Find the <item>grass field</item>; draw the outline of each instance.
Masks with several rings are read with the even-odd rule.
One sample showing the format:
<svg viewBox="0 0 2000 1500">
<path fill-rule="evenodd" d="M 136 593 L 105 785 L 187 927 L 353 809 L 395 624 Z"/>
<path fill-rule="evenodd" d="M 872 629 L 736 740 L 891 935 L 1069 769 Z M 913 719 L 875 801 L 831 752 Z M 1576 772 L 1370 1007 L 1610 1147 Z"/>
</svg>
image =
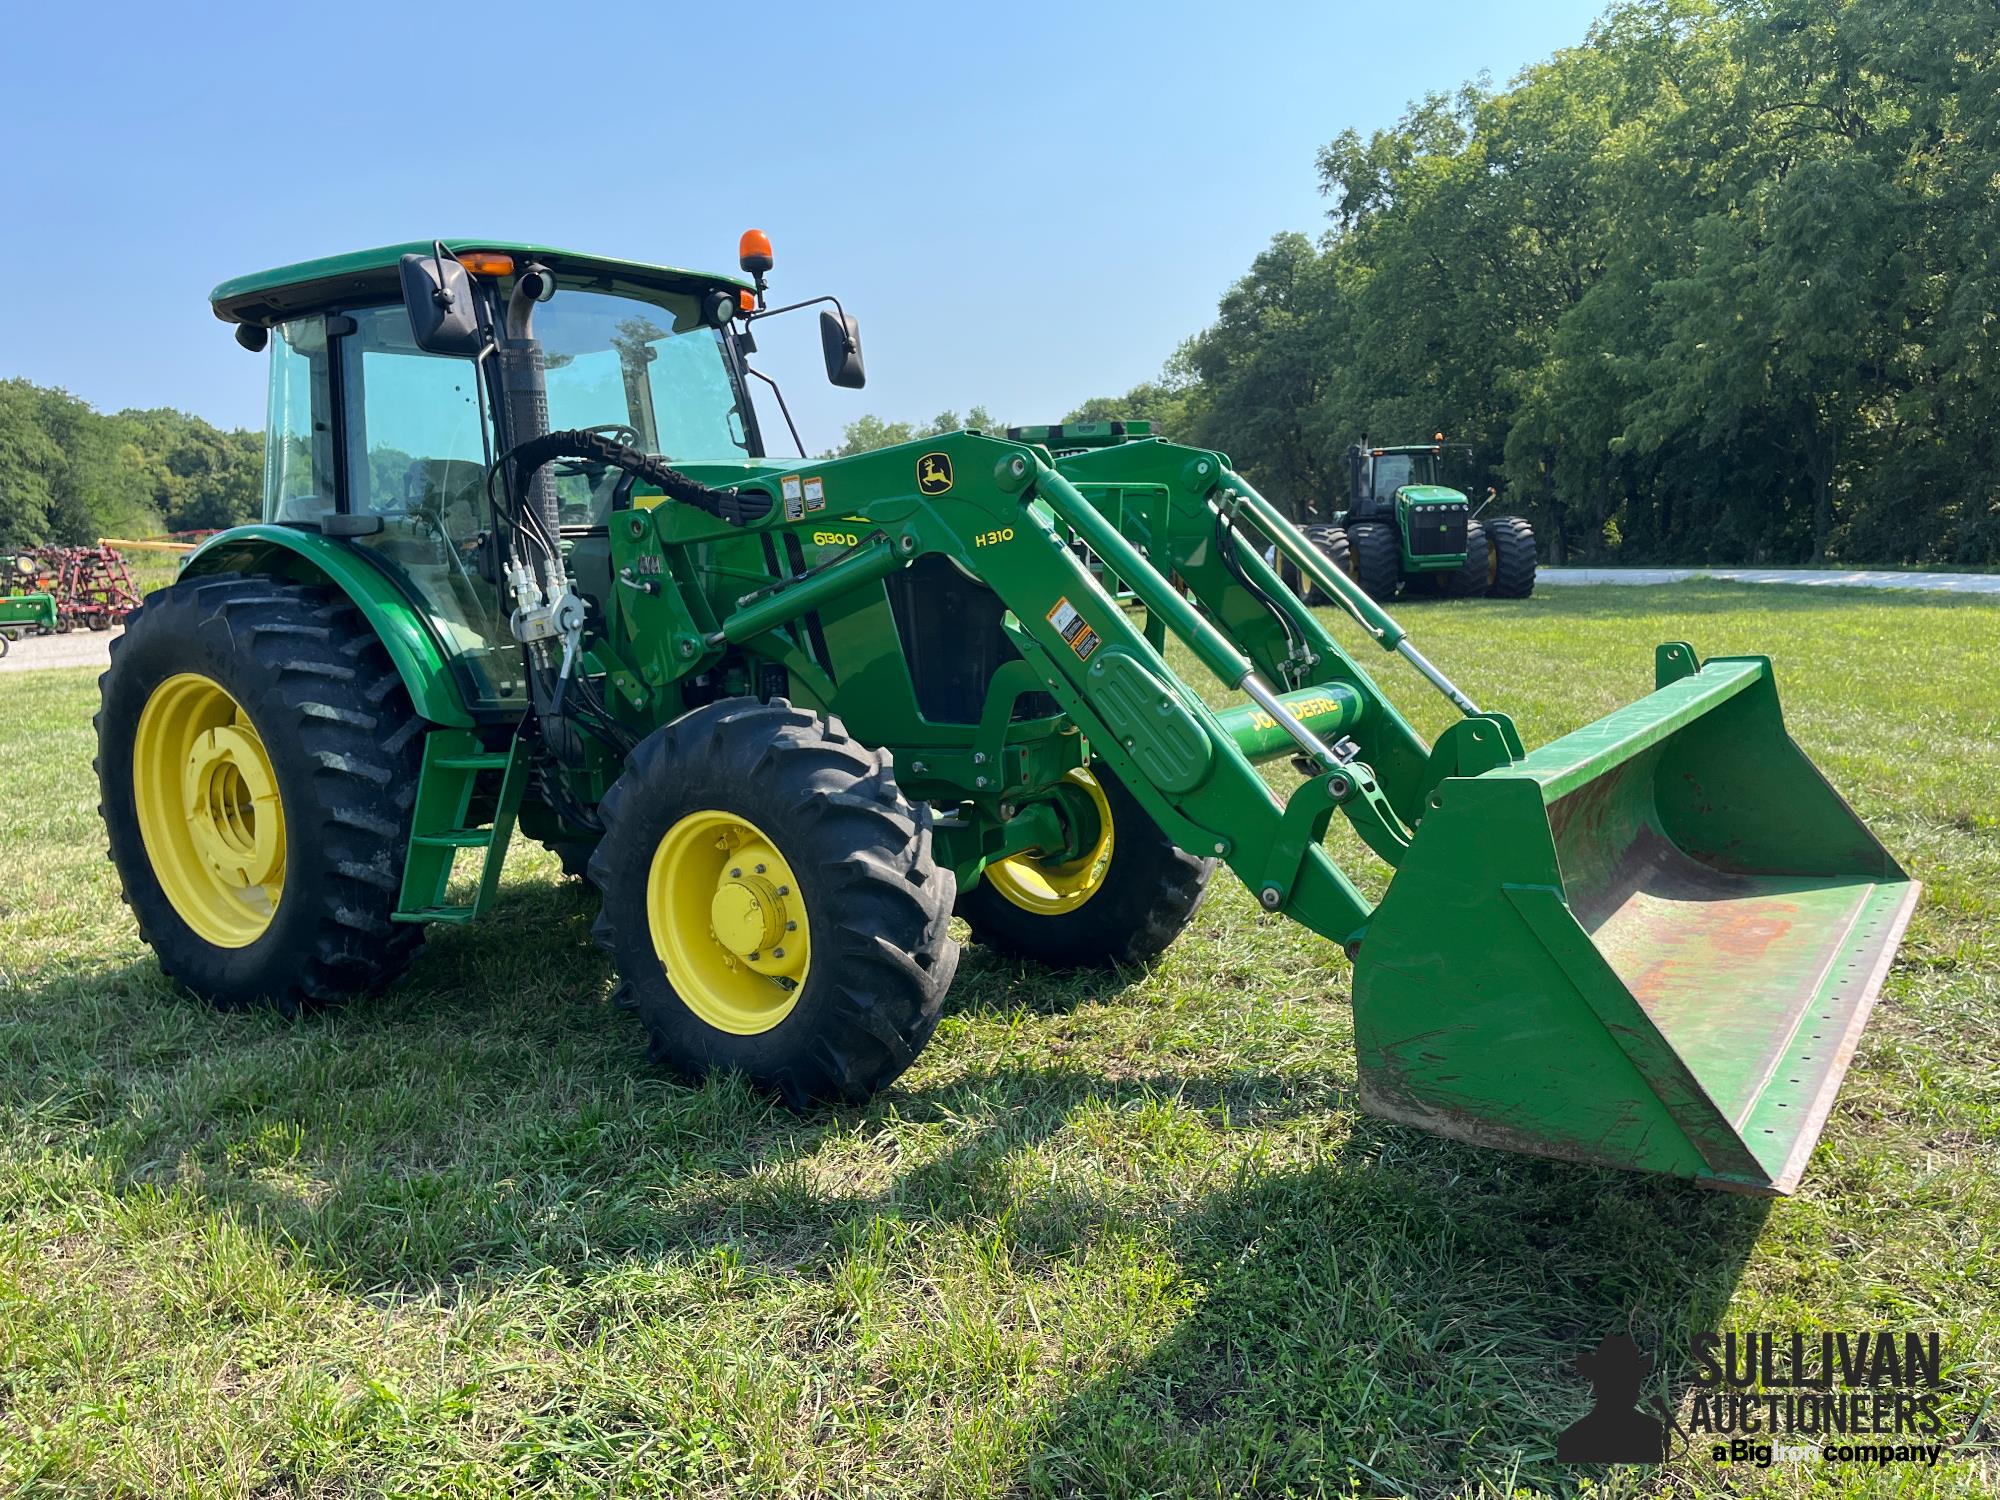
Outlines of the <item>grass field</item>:
<svg viewBox="0 0 2000 1500">
<path fill-rule="evenodd" d="M 1260 912 L 1224 871 L 1192 928 L 1153 972 L 1069 977 L 967 955 L 935 1041 L 896 1088 L 869 1107 L 798 1117 L 728 1082 L 689 1090 L 644 1064 L 636 1023 L 607 1007 L 608 968 L 587 939 L 593 901 L 532 846 L 513 855 L 499 921 L 436 934 L 408 980 L 386 996 L 302 1022 L 209 1012 L 162 979 L 120 905 L 94 810 L 90 673 L 54 672 L 0 679 L 0 1486 L 22 1495 L 885 1495 L 1572 1492 L 1589 1476 L 1606 1493 L 1992 1493 L 2000 1477 L 1990 1436 L 1928 1470 L 1715 1466 L 1699 1451 L 1660 1469 L 1571 1470 L 1553 1462 L 1554 1435 L 1588 1404 L 1570 1359 L 1605 1331 L 1633 1329 L 1684 1390 L 1687 1340 L 1698 1329 L 1941 1329 L 1947 1442 L 1959 1442 L 2000 1382 L 2000 607 L 1937 596 L 1689 586 L 1564 590 L 1526 603 L 1411 608 L 1406 623 L 1476 698 L 1514 712 L 1531 746 L 1644 693 L 1656 641 L 1774 654 L 1793 734 L 1928 888 L 1800 1196 L 1773 1204 L 1453 1145 L 1357 1113 L 1344 963 L 1326 943 Z M 1445 718 L 1411 676 L 1379 669 L 1428 733 Z"/>
</svg>

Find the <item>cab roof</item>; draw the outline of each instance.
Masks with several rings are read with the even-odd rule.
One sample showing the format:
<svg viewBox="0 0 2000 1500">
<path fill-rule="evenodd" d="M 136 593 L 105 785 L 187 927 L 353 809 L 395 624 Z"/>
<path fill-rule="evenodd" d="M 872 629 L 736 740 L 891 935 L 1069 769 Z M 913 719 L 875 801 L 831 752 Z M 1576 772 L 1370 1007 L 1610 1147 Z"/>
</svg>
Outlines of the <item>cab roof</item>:
<svg viewBox="0 0 2000 1500">
<path fill-rule="evenodd" d="M 403 254 L 431 252 L 433 242 L 427 239 L 314 259 L 224 281 L 209 294 L 215 316 L 227 322 L 269 325 L 300 313 L 346 301 L 399 297 L 398 267 Z M 451 251 L 491 250 L 540 261 L 560 275 L 584 276 L 674 291 L 692 291 L 721 286 L 747 288 L 751 285 L 744 277 L 611 258 L 540 245 L 496 239 L 446 238 L 443 242 Z"/>
</svg>

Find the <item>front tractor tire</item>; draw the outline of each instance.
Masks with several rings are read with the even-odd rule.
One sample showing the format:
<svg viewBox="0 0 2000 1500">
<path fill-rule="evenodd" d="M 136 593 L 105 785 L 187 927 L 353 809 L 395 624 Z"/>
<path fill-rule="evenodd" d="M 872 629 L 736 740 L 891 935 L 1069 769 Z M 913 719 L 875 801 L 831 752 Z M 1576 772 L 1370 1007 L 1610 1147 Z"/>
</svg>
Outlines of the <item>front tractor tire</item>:
<svg viewBox="0 0 2000 1500">
<path fill-rule="evenodd" d="M 220 1008 L 269 1001 L 288 1014 L 384 987 L 408 967 L 423 939 L 421 926 L 394 924 L 425 730 L 386 651 L 356 607 L 335 590 L 255 576 L 217 574 L 184 580 L 149 596 L 111 646 L 111 668 L 101 676 L 96 767 L 110 856 L 139 929 L 167 974 Z"/>
<path fill-rule="evenodd" d="M 1164 951 L 1188 925 L 1205 895 L 1216 861 L 1193 857 L 1176 847 L 1102 761 L 1069 774 L 1073 788 L 1092 803 L 1094 834 L 1088 846 L 1068 860 L 1053 861 L 1029 852 L 992 862 L 956 903 L 976 943 L 1056 967 L 1091 967 L 1146 963 Z"/>
<path fill-rule="evenodd" d="M 1394 599 L 1401 585 L 1401 545 L 1394 527 L 1384 522 L 1350 522 L 1345 528 L 1350 555 L 1350 574 L 1371 599 L 1385 603 Z"/>
<path fill-rule="evenodd" d="M 1490 586 L 1491 562 L 1491 542 L 1482 523 L 1473 519 L 1467 523 L 1466 558 L 1455 570 L 1428 575 L 1434 580 L 1433 587 L 1446 598 L 1477 598 L 1485 596 Z"/>
<path fill-rule="evenodd" d="M 958 949 L 948 934 L 954 880 L 932 858 L 930 810 L 903 798 L 887 755 L 850 739 L 839 722 L 778 701 L 739 698 L 700 707 L 642 740 L 600 806 L 605 833 L 589 863 L 589 879 L 605 896 L 594 934 L 616 961 L 619 1005 L 635 1011 L 650 1037 L 652 1058 L 691 1078 L 735 1070 L 798 1107 L 817 1100 L 864 1100 L 899 1076 L 929 1040 L 957 965 Z"/>
</svg>

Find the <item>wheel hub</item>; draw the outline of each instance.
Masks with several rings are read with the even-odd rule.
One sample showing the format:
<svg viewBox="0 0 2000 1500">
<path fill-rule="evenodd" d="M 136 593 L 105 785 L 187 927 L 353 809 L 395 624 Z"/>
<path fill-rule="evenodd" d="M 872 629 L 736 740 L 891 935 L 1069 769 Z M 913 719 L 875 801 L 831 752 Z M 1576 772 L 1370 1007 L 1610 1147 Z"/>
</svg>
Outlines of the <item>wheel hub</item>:
<svg viewBox="0 0 2000 1500">
<path fill-rule="evenodd" d="M 752 1035 L 771 1029 L 790 1014 L 810 968 L 810 930 L 806 906 L 796 875 L 771 838 L 759 826 L 732 812 L 708 808 L 685 814 L 667 829 L 656 850 L 648 878 L 647 907 L 654 947 L 678 996 L 708 1024 L 737 1035 Z"/>
<path fill-rule="evenodd" d="M 232 724 L 209 729 L 197 737 L 187 756 L 181 783 L 190 835 L 197 852 L 224 884 L 235 887 L 262 886 L 273 878 L 282 855 L 282 818 L 273 813 L 279 797 L 261 741 L 247 725 Z"/>
<path fill-rule="evenodd" d="M 739 880 L 725 877 L 716 890 L 711 906 L 711 929 L 721 944 L 741 957 L 752 958 L 776 944 L 784 925 L 783 899 L 770 881 L 758 876 L 750 876 Z"/>
<path fill-rule="evenodd" d="M 1005 900 L 1036 915 L 1056 916 L 1081 908 L 1102 886 L 1108 873 L 1114 842 L 1111 808 L 1102 786 L 1089 771 L 1079 768 L 1068 773 L 1061 790 L 1087 803 L 1095 822 L 1095 837 L 1072 858 L 1029 851 L 989 864 L 983 876 Z"/>
<path fill-rule="evenodd" d="M 255 942 L 269 928 L 282 894 L 286 860 L 286 820 L 273 764 L 254 723 L 230 692 L 205 674 L 182 672 L 159 683 L 141 710 L 132 745 L 134 811 L 151 870 L 170 906 L 197 936 L 216 947 L 241 948 Z"/>
</svg>

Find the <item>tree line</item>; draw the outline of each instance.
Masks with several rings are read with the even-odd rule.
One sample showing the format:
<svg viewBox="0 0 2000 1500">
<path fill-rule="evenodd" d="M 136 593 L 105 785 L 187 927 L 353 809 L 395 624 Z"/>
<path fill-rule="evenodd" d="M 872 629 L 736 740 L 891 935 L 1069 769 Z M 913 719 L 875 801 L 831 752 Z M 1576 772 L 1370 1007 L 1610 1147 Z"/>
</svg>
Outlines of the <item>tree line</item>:
<svg viewBox="0 0 2000 1500">
<path fill-rule="evenodd" d="M 1335 137 L 1316 160 L 1330 223 L 1320 234 L 1279 233 L 1153 382 L 1085 402 L 1058 419 L 1149 418 L 1170 438 L 1227 451 L 1251 480 L 1303 519 L 1342 504 L 1348 444 L 1449 438 L 1456 485 L 1530 517 L 1551 556 L 1631 561 L 2000 563 L 2000 8 L 1991 0 L 1620 0 L 1575 45 L 1496 88 L 1483 79 L 1419 99 L 1391 129 Z M 228 524 L 255 511 L 260 439 L 169 410 L 102 415 L 66 393 L 0 380 L 0 544 Z M 1004 425 L 977 407 L 917 424 L 865 416 L 845 429 L 838 455 L 966 426 L 997 432 Z"/>
<path fill-rule="evenodd" d="M 843 457 L 943 433 L 971 430 L 992 434 L 1004 432 L 1004 424 L 990 414 L 984 406 L 974 405 L 963 417 L 949 408 L 923 424 L 885 420 L 868 413 L 844 426 L 842 442 L 821 457 Z"/>
<path fill-rule="evenodd" d="M 1343 133 L 1321 150 L 1316 166 L 1331 225 L 1319 235 L 1280 233 L 1220 301 L 1217 320 L 1181 345 L 1158 380 L 1078 407 L 1063 418 L 1152 418 L 1172 438 L 1227 451 L 1250 480 L 1302 517 L 1340 505 L 1349 443 L 1426 441 L 1437 430 L 1472 450 L 1453 459 L 1456 485 L 1530 517 L 1553 556 L 1648 562 L 2000 562 L 2000 8 L 1990 0 L 1640 0 L 1612 5 L 1581 41 L 1497 89 L 1483 80 L 1420 99 L 1390 130 Z"/>
<path fill-rule="evenodd" d="M 192 415 L 166 408 L 104 414 L 65 391 L 37 386 L 23 379 L 0 380 L 0 552 L 41 543 L 86 544 L 105 536 L 124 537 L 225 527 L 255 516 L 262 489 L 262 435 L 244 430 L 223 431 Z"/>
</svg>

